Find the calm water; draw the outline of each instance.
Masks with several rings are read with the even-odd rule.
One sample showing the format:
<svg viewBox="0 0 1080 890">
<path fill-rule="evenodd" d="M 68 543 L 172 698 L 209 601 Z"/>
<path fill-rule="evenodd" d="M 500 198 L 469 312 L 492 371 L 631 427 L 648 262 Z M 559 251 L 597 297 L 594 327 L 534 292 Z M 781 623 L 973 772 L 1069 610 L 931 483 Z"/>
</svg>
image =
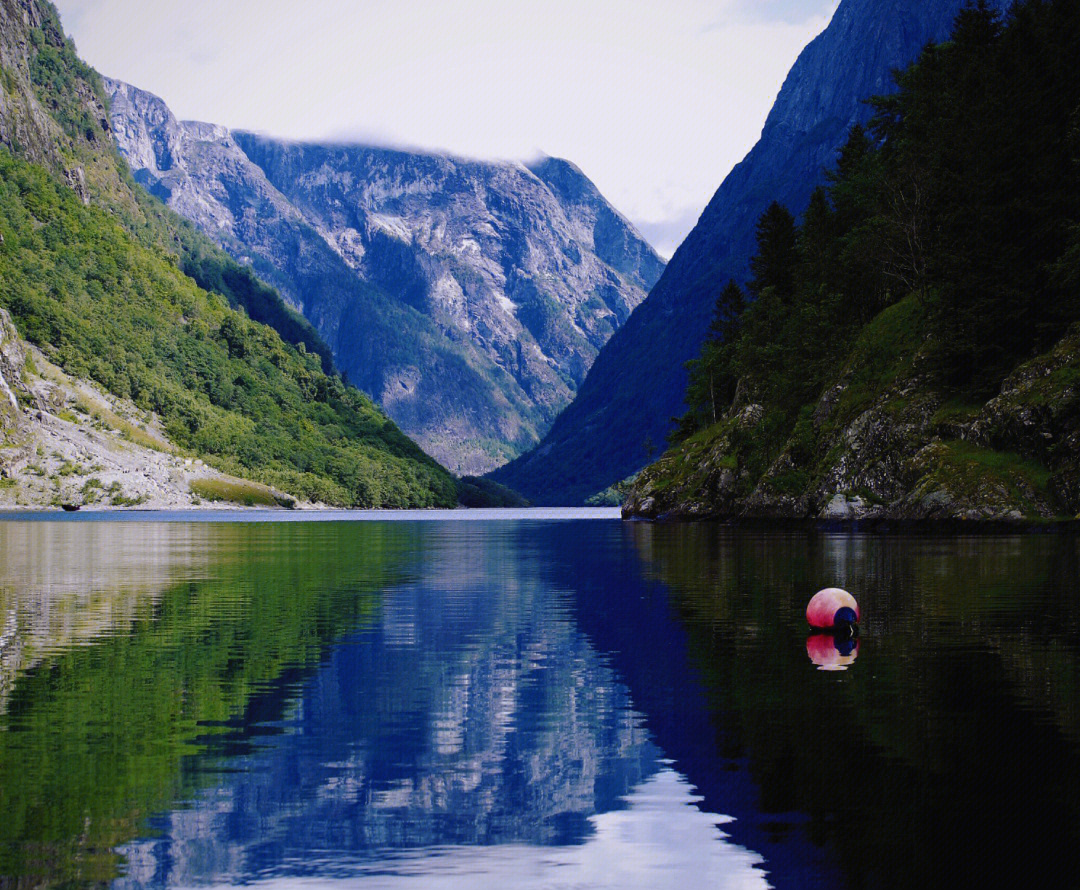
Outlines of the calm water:
<svg viewBox="0 0 1080 890">
<path fill-rule="evenodd" d="M 999 536 L 867 535 L 633 524 L 563 512 L 542 520 L 521 512 L 493 521 L 432 520 L 288 522 L 0 521 L 0 887 L 114 885 L 119 888 L 240 884 L 440 888 L 569 887 L 920 887 L 987 882 L 1007 866 L 1027 868 L 1031 885 L 1073 877 L 1080 860 L 1080 541 L 1072 532 Z M 864 614 L 858 645 L 808 636 L 802 610 L 813 591 L 834 584 L 856 592 Z"/>
</svg>

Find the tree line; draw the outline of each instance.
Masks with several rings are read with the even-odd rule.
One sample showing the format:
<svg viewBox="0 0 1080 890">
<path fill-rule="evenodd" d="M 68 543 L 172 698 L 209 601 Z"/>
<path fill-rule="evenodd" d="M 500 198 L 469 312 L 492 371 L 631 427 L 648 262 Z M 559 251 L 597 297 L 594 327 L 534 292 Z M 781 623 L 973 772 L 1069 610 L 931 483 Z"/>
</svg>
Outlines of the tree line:
<svg viewBox="0 0 1080 890">
<path fill-rule="evenodd" d="M 673 442 L 683 440 L 751 401 L 765 405 L 780 427 L 789 425 L 836 375 L 859 331 L 888 307 L 906 298 L 918 303 L 913 318 L 928 373 L 943 390 L 956 397 L 986 398 L 1019 362 L 1050 347 L 1080 318 L 1080 84 L 1075 65 L 1080 56 L 1080 4 L 1066 0 L 1021 0 L 1004 16 L 980 0 L 959 12 L 949 41 L 927 46 L 913 65 L 895 74 L 896 92 L 870 100 L 875 113 L 867 126 L 854 126 L 823 186 L 814 192 L 800 220 L 776 202 L 757 221 L 757 246 L 748 281 L 719 283 L 714 317 L 699 358 L 689 363 L 688 410 L 672 433 Z"/>
</svg>

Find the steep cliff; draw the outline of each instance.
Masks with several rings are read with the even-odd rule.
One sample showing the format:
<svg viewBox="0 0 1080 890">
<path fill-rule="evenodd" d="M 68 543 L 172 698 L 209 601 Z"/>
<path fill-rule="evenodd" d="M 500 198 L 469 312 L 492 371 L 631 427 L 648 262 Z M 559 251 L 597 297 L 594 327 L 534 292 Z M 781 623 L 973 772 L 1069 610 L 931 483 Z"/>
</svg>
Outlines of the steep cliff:
<svg viewBox="0 0 1080 890">
<path fill-rule="evenodd" d="M 99 424 L 172 454 L 175 460 L 147 459 L 147 488 L 157 488 L 148 464 L 179 480 L 169 502 L 192 503 L 185 468 L 210 463 L 220 470 L 286 489 L 295 497 L 347 505 L 452 506 L 456 501 L 456 481 L 406 437 L 365 396 L 333 374 L 328 350 L 311 326 L 278 295 L 163 204 L 136 186 L 112 139 L 104 85 L 98 74 L 78 58 L 51 4 L 37 0 L 0 0 L 0 303 L 14 327 L 4 334 L 3 409 L 0 466 L 5 501 L 33 505 L 66 502 L 101 504 L 110 485 L 99 473 L 112 470 L 112 444 L 93 434 Z M 62 380 L 45 380 L 17 361 L 28 343 Z M 220 476 L 208 472 L 210 486 L 206 496 L 222 494 Z M 100 403 L 79 415 L 79 391 Z M 116 489 L 109 498 L 114 505 L 137 496 Z"/>
<path fill-rule="evenodd" d="M 824 167 L 831 164 L 851 125 L 869 118 L 868 97 L 890 91 L 892 70 L 910 62 L 926 43 L 945 37 L 963 0 L 842 0 L 828 28 L 805 48 L 789 73 L 757 143 L 744 160 L 731 171 L 645 301 L 602 350 L 572 404 L 561 414 L 538 447 L 492 475 L 539 503 L 576 503 L 639 470 L 665 440 L 673 416 L 681 415 L 687 380 L 684 363 L 698 355 L 717 293 L 729 279 L 745 280 L 753 247 L 754 223 L 772 200 L 778 200 L 795 213 L 801 213 L 814 187 L 822 181 Z M 992 7 L 1005 8 L 1009 0 L 993 0 Z"/>
<path fill-rule="evenodd" d="M 284 293 L 332 346 L 339 366 L 431 454 L 460 472 L 485 472 L 535 443 L 576 391 L 598 351 L 658 279 L 664 263 L 574 165 L 549 157 L 528 165 L 477 161 L 384 148 L 284 143 L 207 124 L 177 121 L 160 99 L 123 83 L 108 80 L 115 137 L 137 179 Z"/>
<path fill-rule="evenodd" d="M 898 92 L 874 104 L 881 111 L 868 132 L 854 128 L 827 188 L 815 193 L 799 226 L 779 207 L 771 207 L 757 228 L 750 305 L 740 311 L 736 286 L 729 288 L 710 338 L 690 370 L 688 408 L 673 437 L 676 446 L 636 478 L 624 511 L 634 515 L 943 519 L 1004 519 L 1074 517 L 1080 512 L 1080 171 L 1077 165 L 1076 119 L 1080 90 L 1072 68 L 1080 48 L 1080 7 L 1068 0 L 1021 0 L 1006 18 L 982 3 L 965 9 L 946 42 L 934 45 L 898 76 Z"/>
</svg>

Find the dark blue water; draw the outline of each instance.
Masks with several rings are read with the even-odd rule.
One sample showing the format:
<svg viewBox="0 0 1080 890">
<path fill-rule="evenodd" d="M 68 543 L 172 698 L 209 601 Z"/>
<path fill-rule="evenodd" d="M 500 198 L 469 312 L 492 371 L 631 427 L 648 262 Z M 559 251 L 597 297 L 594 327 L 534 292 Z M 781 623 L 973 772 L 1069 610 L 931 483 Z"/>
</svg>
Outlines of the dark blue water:
<svg viewBox="0 0 1080 890">
<path fill-rule="evenodd" d="M 228 522 L 0 522 L 0 885 L 190 886 L 235 884 L 463 887 L 909 887 L 987 881 L 1022 860 L 1033 882 L 1064 878 L 1080 859 L 1080 546 L 1072 533 L 967 536 L 830 534 L 822 531 L 624 524 L 614 519 L 533 519 L 517 515 L 492 521 Z M 802 610 L 815 589 L 835 584 L 856 593 L 864 614 L 857 643 L 809 636 Z"/>
</svg>

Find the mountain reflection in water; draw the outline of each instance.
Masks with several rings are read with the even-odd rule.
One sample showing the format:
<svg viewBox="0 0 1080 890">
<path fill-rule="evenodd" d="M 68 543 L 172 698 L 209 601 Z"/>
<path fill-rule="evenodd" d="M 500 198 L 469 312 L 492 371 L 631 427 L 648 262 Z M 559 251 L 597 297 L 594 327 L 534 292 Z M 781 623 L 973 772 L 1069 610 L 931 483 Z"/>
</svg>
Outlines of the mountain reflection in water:
<svg viewBox="0 0 1080 890">
<path fill-rule="evenodd" d="M 336 888 L 362 877 L 364 888 L 459 888 L 466 885 L 477 890 L 500 890 L 504 888 L 599 887 L 641 888 L 706 886 L 715 890 L 756 890 L 769 886 L 759 855 L 726 841 L 721 829 L 729 819 L 700 811 L 695 805 L 700 801 L 685 779 L 669 768 L 663 768 L 629 793 L 623 808 L 590 817 L 590 835 L 580 843 L 560 846 L 534 846 L 517 843 L 482 846 L 439 846 L 410 849 L 385 849 L 378 858 L 343 860 L 338 854 L 325 859 L 309 855 L 303 862 L 291 863 L 306 888 Z M 295 886 L 297 877 L 277 875 L 253 883 L 258 888 L 285 888 Z"/>
<path fill-rule="evenodd" d="M 261 717 L 236 721 L 234 731 L 211 739 L 201 768 L 222 770 L 212 789 L 184 809 L 154 820 L 163 837 L 124 849 L 134 882 L 174 883 L 247 879 L 273 870 L 308 874 L 312 857 L 335 857 L 341 862 L 394 849 L 514 843 L 556 845 L 579 843 L 593 831 L 589 816 L 624 806 L 622 796 L 658 770 L 657 753 L 617 678 L 569 620 L 559 594 L 517 568 L 512 540 L 483 530 L 468 540 L 424 527 L 421 534 L 425 558 L 416 564 L 417 580 L 383 591 L 377 621 L 333 645 L 295 700 L 275 689 L 248 703 Z M 269 722 L 280 731 L 255 740 L 249 753 L 227 757 L 239 742 L 251 741 L 251 730 Z M 217 763 L 204 762 L 215 750 L 224 752 Z"/>
<path fill-rule="evenodd" d="M 146 523 L 0 523 L 0 677 L 0 886 L 112 883 L 119 887 L 330 884 L 362 877 L 365 886 L 588 887 L 908 887 L 987 880 L 1021 850 L 1034 881 L 1078 864 L 1080 845 L 1080 605 L 1077 538 L 1072 533 L 1004 536 L 860 535 L 591 521 L 535 521 L 517 515 L 500 522 Z M 864 612 L 856 654 L 808 635 L 803 611 L 810 592 L 833 583 L 857 592 Z M 840 659 L 848 671 L 818 671 Z M 986 844 L 1004 831 L 1011 843 Z"/>
</svg>

